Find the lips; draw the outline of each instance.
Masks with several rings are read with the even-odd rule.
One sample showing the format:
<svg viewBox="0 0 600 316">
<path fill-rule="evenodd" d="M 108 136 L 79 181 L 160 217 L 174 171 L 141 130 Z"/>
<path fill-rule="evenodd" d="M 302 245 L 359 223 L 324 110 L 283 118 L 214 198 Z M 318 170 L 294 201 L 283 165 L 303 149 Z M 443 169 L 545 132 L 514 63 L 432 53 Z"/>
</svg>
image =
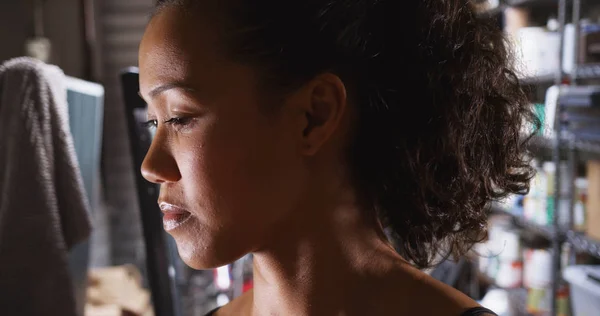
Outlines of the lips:
<svg viewBox="0 0 600 316">
<path fill-rule="evenodd" d="M 171 231 L 183 225 L 188 220 L 191 218 L 191 213 L 182 208 L 172 204 L 164 202 L 159 203 L 160 208 L 164 215 L 163 218 L 163 226 L 166 231 Z"/>
</svg>

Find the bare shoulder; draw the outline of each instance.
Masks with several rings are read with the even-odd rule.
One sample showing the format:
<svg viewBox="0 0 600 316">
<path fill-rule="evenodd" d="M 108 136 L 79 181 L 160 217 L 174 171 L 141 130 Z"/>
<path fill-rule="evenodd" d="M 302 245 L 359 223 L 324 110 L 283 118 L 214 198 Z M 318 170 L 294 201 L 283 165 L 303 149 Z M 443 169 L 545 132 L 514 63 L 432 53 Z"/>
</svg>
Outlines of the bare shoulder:
<svg viewBox="0 0 600 316">
<path fill-rule="evenodd" d="M 248 315 L 251 310 L 253 297 L 253 291 L 249 290 L 240 296 L 236 298 L 218 310 L 213 316 L 227 316 L 232 315 L 241 316 Z"/>
<path fill-rule="evenodd" d="M 425 273 L 409 266 L 403 266 L 398 269 L 390 272 L 385 281 L 383 287 L 385 294 L 383 297 L 386 301 L 380 306 L 386 306 L 386 310 L 381 314 L 392 315 L 400 310 L 409 315 L 428 315 L 459 316 L 468 310 L 479 306 L 479 304 L 463 293 L 437 280 Z"/>
<path fill-rule="evenodd" d="M 356 293 L 353 310 L 359 315 L 369 314 L 374 315 L 425 315 L 460 316 L 468 310 L 479 306 L 475 301 L 459 291 L 433 278 L 427 274 L 411 267 L 401 267 L 385 274 L 363 280 L 359 286 L 360 290 Z M 253 299 L 253 294 L 252 290 L 245 293 L 220 309 L 213 315 L 218 316 L 227 316 L 231 315 L 242 316 L 248 315 L 252 309 Z"/>
</svg>

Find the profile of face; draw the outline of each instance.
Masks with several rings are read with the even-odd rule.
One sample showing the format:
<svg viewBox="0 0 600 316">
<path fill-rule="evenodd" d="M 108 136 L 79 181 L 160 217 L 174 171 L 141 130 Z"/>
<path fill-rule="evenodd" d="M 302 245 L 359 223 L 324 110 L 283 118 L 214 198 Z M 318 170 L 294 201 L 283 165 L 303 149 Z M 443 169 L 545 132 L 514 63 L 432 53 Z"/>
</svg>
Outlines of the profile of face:
<svg viewBox="0 0 600 316">
<path fill-rule="evenodd" d="M 155 124 L 155 136 L 142 166 L 142 173 L 147 180 L 160 184 L 159 204 L 164 213 L 164 228 L 175 238 L 181 258 L 192 268 L 203 269 L 224 265 L 260 248 L 279 231 L 289 229 L 289 222 L 294 220 L 294 210 L 303 203 L 311 177 L 306 157 L 315 152 L 312 145 L 319 142 L 319 136 L 306 140 L 307 115 L 303 109 L 315 98 L 314 90 L 303 89 L 283 98 L 275 98 L 260 87 L 259 75 L 254 68 L 236 62 L 222 53 L 222 46 L 216 28 L 210 18 L 202 19 L 183 13 L 183 9 L 168 6 L 154 16 L 146 30 L 139 50 L 140 93 L 148 104 L 148 119 Z M 275 110 L 266 111 L 273 99 L 279 100 Z"/>
</svg>

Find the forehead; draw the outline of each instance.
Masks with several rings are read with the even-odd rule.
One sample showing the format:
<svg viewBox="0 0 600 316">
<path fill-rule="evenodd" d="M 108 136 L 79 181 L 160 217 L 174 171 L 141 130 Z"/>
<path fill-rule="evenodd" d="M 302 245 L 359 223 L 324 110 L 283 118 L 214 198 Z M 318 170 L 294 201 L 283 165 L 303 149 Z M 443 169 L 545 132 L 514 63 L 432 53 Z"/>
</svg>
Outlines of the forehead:
<svg viewBox="0 0 600 316">
<path fill-rule="evenodd" d="M 202 77 L 216 75 L 220 64 L 225 62 L 224 58 L 219 54 L 217 28 L 211 24 L 208 18 L 204 19 L 185 12 L 181 8 L 173 7 L 166 7 L 154 16 L 147 27 L 139 48 L 140 87 L 143 93 L 153 86 L 168 82 L 196 81 L 201 74 Z"/>
</svg>

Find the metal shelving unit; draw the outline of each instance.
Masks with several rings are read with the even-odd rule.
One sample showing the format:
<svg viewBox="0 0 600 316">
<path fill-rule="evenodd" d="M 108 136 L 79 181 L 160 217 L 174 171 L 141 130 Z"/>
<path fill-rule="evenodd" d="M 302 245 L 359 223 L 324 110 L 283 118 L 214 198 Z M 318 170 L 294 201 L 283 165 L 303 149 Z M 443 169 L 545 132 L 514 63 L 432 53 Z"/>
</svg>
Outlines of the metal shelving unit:
<svg viewBox="0 0 600 316">
<path fill-rule="evenodd" d="M 576 70 L 577 78 L 580 79 L 600 79 L 600 64 L 582 64 L 577 67 L 577 72 Z"/>
<path fill-rule="evenodd" d="M 557 238 L 557 232 L 553 227 L 549 226 L 540 225 L 532 222 L 522 217 L 513 215 L 513 219 L 517 226 L 521 227 L 529 231 L 533 232 L 550 240 Z"/>
<path fill-rule="evenodd" d="M 585 234 L 576 232 L 570 229 L 562 228 L 557 231 L 552 226 L 540 225 L 513 213 L 510 211 L 494 205 L 491 209 L 491 213 L 510 216 L 516 226 L 532 233 L 550 240 L 556 239 L 570 243 L 577 252 L 586 253 L 600 259 L 600 240 L 595 240 L 585 235 Z"/>
<path fill-rule="evenodd" d="M 558 5 L 559 0 L 507 0 L 506 3 L 510 6 L 516 6 L 514 7 L 521 6 L 529 6 L 527 7 L 538 5 Z"/>
<path fill-rule="evenodd" d="M 533 222 L 521 216 L 515 214 L 510 211 L 496 205 L 492 205 L 491 210 L 493 214 L 507 215 L 511 217 L 513 222 L 516 226 L 543 237 L 549 240 L 551 240 L 557 236 L 556 230 L 552 226 L 542 225 Z"/>
<path fill-rule="evenodd" d="M 522 7 L 545 6 L 558 6 L 558 0 L 506 0 L 501 2 L 498 6 L 478 13 L 481 14 L 479 15 L 492 17 L 500 14 L 508 7 Z"/>
<path fill-rule="evenodd" d="M 521 78 L 520 82 L 527 85 L 538 85 L 547 84 L 549 85 L 554 83 L 555 79 L 555 75 L 551 74 L 546 75 L 537 76 Z"/>
<path fill-rule="evenodd" d="M 552 294 L 551 315 L 558 315 L 558 303 L 556 298 L 560 284 L 563 281 L 561 273 L 561 259 L 563 240 L 565 238 L 558 238 L 558 233 L 552 240 L 552 282 L 551 286 L 552 290 Z M 552 143 L 552 160 L 556 166 L 560 166 L 561 160 L 561 149 L 563 146 L 563 135 L 562 130 L 563 124 L 561 115 L 563 106 L 559 103 L 556 110 L 555 119 L 553 123 L 555 134 Z M 564 54 L 563 50 L 565 39 L 564 33 L 566 22 L 567 0 L 559 0 L 558 4 L 558 15 L 560 39 L 559 62 L 563 60 Z M 553 225 L 556 232 L 560 231 L 557 206 L 560 205 L 561 181 L 565 181 L 560 176 L 561 172 L 557 172 L 554 178 L 554 186 L 556 192 L 554 196 Z M 556 84 L 560 85 L 566 76 L 560 64 L 556 76 Z M 576 25 L 579 25 L 579 17 L 577 14 L 572 22 Z M 575 65 L 575 73 L 577 73 L 577 65 Z M 569 194 L 574 189 L 570 187 Z M 570 159 L 573 155 L 567 155 Z M 575 11 L 579 14 L 579 9 Z"/>
<path fill-rule="evenodd" d="M 533 154 L 543 156 L 552 160 L 557 167 L 566 161 L 569 171 L 566 178 L 558 171 L 554 178 L 554 188 L 561 188 L 561 184 L 567 184 L 568 189 L 567 196 L 572 197 L 575 190 L 574 181 L 578 163 L 590 160 L 600 160 L 600 134 L 597 140 L 586 136 L 586 139 L 580 138 L 573 132 L 574 125 L 569 123 L 578 118 L 572 117 L 568 105 L 563 102 L 559 102 L 556 109 L 555 122 L 547 122 L 554 125 L 555 135 L 551 138 L 535 136 L 530 143 L 530 148 Z M 556 207 L 564 196 L 559 195 L 560 190 L 556 189 L 554 200 L 555 209 L 552 220 L 550 225 L 539 225 L 497 205 L 492 205 L 491 213 L 509 215 L 514 224 L 521 229 L 546 239 L 551 242 L 552 262 L 552 292 L 556 294 L 563 283 L 561 269 L 563 244 L 568 243 L 575 252 L 584 253 L 600 259 L 600 240 L 595 240 L 584 234 L 575 232 L 572 228 L 572 218 L 568 226 L 561 226 L 559 219 L 559 213 Z M 491 18 L 499 16 L 507 7 L 556 7 L 559 25 L 560 41 L 559 60 L 563 60 L 563 46 L 565 39 L 564 31 L 567 20 L 567 10 L 572 14 L 571 21 L 574 25 L 580 25 L 581 9 L 582 5 L 581 0 L 504 0 L 498 7 L 479 14 Z M 560 66 L 555 74 L 520 78 L 521 84 L 538 87 L 568 84 L 572 86 L 593 82 L 600 79 L 600 64 L 576 64 L 571 74 L 566 74 Z M 556 299 L 552 301 L 551 315 L 558 315 L 558 303 Z M 576 40 L 573 55 L 578 56 L 579 44 Z M 579 27 L 575 27 L 575 38 L 579 39 Z M 574 206 L 571 201 L 570 214 L 574 212 Z"/>
<path fill-rule="evenodd" d="M 555 135 L 551 138 L 537 136 L 533 138 L 530 144 L 533 153 L 550 157 L 557 167 L 563 162 L 567 162 L 569 169 L 568 178 L 561 179 L 559 171 L 554 178 L 554 188 L 561 188 L 562 181 L 567 181 L 569 185 L 567 195 L 572 197 L 575 190 L 573 180 L 576 169 L 577 162 L 592 160 L 600 160 L 600 136 L 596 139 L 581 139 L 574 136 L 569 129 L 569 115 L 565 115 L 569 106 L 559 102 L 556 109 L 555 122 L 548 122 L 554 125 Z M 589 254 L 600 259 L 600 240 L 596 240 L 572 230 L 572 224 L 568 227 L 560 226 L 559 213 L 555 208 L 551 225 L 547 226 L 537 224 L 498 206 L 492 206 L 491 212 L 510 215 L 515 225 L 527 231 L 543 237 L 550 241 L 553 255 L 552 270 L 552 293 L 557 293 L 562 282 L 561 268 L 561 261 L 562 247 L 564 243 L 569 243 L 576 252 Z M 567 14 L 568 6 L 571 6 L 572 21 L 573 25 L 580 25 L 581 0 L 507 0 L 497 8 L 500 12 L 507 7 L 516 7 L 546 5 L 557 5 L 560 39 L 560 53 L 559 60 L 563 60 L 564 31 L 567 20 Z M 573 72 L 569 75 L 564 72 L 561 67 L 555 74 L 551 75 L 526 78 L 519 79 L 525 85 L 561 85 L 566 82 L 573 86 L 584 80 L 600 80 L 600 63 L 598 64 L 575 64 Z M 558 301 L 553 300 L 551 308 L 551 315 L 558 315 Z M 560 198 L 558 189 L 554 196 L 554 205 L 560 205 Z M 579 44 L 575 42 L 574 55 L 578 55 Z M 575 38 L 579 38 L 579 29 L 577 26 Z M 570 214 L 573 214 L 573 203 L 571 203 Z M 496 11 L 491 11 L 487 14 L 496 14 Z"/>
<path fill-rule="evenodd" d="M 561 155 L 565 156 L 573 150 L 576 154 L 576 159 L 580 161 L 596 160 L 600 160 L 600 142 L 594 142 L 586 140 L 573 139 L 575 140 L 562 139 L 563 144 L 570 144 L 566 146 L 561 147 Z M 538 154 L 544 153 L 551 156 L 553 147 L 553 140 L 546 137 L 534 136 L 529 145 L 533 153 Z"/>
<path fill-rule="evenodd" d="M 584 140 L 576 140 L 575 139 L 574 144 L 575 149 L 581 153 L 589 154 L 590 155 L 594 155 L 595 159 L 600 159 L 600 140 L 599 142 L 595 142 Z"/>
<path fill-rule="evenodd" d="M 498 15 L 502 13 L 506 7 L 507 6 L 501 5 L 497 6 L 499 7 L 492 8 L 483 12 L 480 13 L 481 15 L 486 16 L 493 17 Z"/>
<path fill-rule="evenodd" d="M 600 159 L 600 135 L 598 141 L 580 140 L 573 138 L 570 141 L 566 141 L 567 147 L 569 151 L 568 160 L 568 164 L 572 165 L 576 163 L 577 160 Z M 564 232 L 565 237 L 564 241 L 572 245 L 574 250 L 581 253 L 586 253 L 597 258 L 600 258 L 600 241 L 591 238 L 582 233 L 575 232 L 571 229 L 569 229 Z M 572 179 L 569 179 L 569 193 L 572 197 L 574 190 L 572 183 Z M 570 213 L 573 214 L 573 206 L 571 205 Z M 560 106 L 564 109 L 566 105 Z"/>
<path fill-rule="evenodd" d="M 575 250 L 582 253 L 586 253 L 597 258 L 600 258 L 600 241 L 591 239 L 583 234 L 570 230 L 566 233 L 567 242 L 571 244 Z"/>
<path fill-rule="evenodd" d="M 600 153 L 600 135 L 595 139 L 579 139 L 573 132 L 573 127 L 569 124 L 571 119 L 568 114 L 572 107 L 563 100 L 559 98 L 554 123 L 556 134 L 553 141 L 553 159 L 557 167 L 561 161 L 561 150 L 567 149 L 566 161 L 569 168 L 568 179 L 561 179 L 560 172 L 556 172 L 554 188 L 560 188 L 562 180 L 568 182 L 568 189 L 567 196 L 574 197 L 574 179 L 577 173 L 576 166 L 579 154 L 584 153 L 594 156 Z M 559 285 L 562 281 L 561 270 L 561 252 L 562 244 L 566 242 L 576 251 L 600 257 L 600 243 L 591 239 L 583 234 L 576 233 L 572 230 L 573 224 L 571 219 L 569 229 L 561 233 L 562 238 L 556 238 L 553 242 L 554 253 L 553 258 L 553 292 L 556 296 Z M 575 63 L 574 71 L 569 81 L 571 86 L 577 86 L 580 79 L 600 79 L 600 65 L 582 65 Z M 576 30 L 575 38 L 579 39 L 579 32 L 581 4 L 581 0 L 572 0 L 572 22 Z M 564 28 L 566 21 L 567 0 L 559 0 L 559 20 L 561 32 L 561 48 L 564 38 Z M 558 212 L 556 208 L 560 201 L 559 190 L 555 194 L 554 228 L 559 229 Z M 552 315 L 557 315 L 557 301 L 555 298 L 552 302 Z M 574 56 L 578 55 L 579 44 L 577 39 L 574 44 Z M 574 214 L 574 204 L 571 199 L 569 214 Z M 565 74 L 561 70 L 560 77 L 565 78 Z M 561 50 L 560 60 L 562 60 L 563 51 Z M 559 94 L 563 95 L 568 92 L 563 91 Z"/>
</svg>

